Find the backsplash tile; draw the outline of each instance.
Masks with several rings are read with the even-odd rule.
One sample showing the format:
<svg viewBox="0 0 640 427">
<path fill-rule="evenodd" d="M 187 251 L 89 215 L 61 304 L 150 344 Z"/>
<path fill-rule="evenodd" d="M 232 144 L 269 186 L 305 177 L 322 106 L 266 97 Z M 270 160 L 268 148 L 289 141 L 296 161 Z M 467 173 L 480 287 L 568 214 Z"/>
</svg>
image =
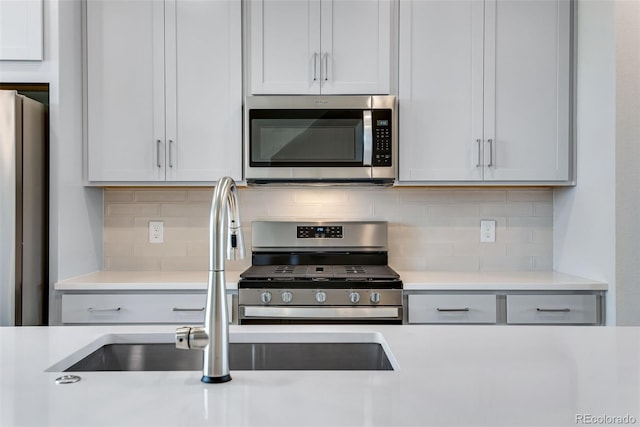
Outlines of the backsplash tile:
<svg viewBox="0 0 640 427">
<path fill-rule="evenodd" d="M 546 188 L 518 189 L 420 188 L 262 188 L 241 188 L 239 192 L 241 214 L 248 251 L 251 243 L 250 222 L 257 220 L 384 220 L 389 222 L 389 263 L 398 270 L 469 271 L 517 271 L 548 270 L 552 268 L 553 234 L 553 190 Z M 208 266 L 208 225 L 209 205 L 213 192 L 211 188 L 150 189 L 146 188 L 109 188 L 105 190 L 104 249 L 106 270 L 206 270 Z M 496 219 L 496 243 L 479 243 L 479 219 Z M 164 244 L 148 244 L 148 223 L 151 219 L 164 221 Z M 250 265 L 250 256 L 243 260 L 227 262 L 227 269 L 242 270 Z"/>
</svg>

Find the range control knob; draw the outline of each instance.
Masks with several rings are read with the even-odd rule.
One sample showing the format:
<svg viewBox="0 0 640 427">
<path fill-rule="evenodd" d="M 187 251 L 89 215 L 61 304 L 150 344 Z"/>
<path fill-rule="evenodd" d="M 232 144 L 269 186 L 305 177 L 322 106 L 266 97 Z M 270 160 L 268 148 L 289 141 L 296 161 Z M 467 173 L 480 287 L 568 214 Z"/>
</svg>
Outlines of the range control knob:
<svg viewBox="0 0 640 427">
<path fill-rule="evenodd" d="M 293 296 L 291 292 L 289 291 L 283 291 L 281 295 L 282 302 L 286 303 L 290 303 L 292 300 Z"/>
<path fill-rule="evenodd" d="M 266 291 L 265 291 L 260 294 L 260 301 L 261 299 L 262 303 L 267 304 L 271 302 L 272 296 L 270 292 Z"/>
<path fill-rule="evenodd" d="M 371 291 L 370 298 L 371 303 L 376 304 L 377 304 L 380 302 L 381 296 L 379 292 L 374 292 L 376 291 L 372 292 Z"/>
<path fill-rule="evenodd" d="M 349 301 L 353 304 L 357 304 L 360 300 L 360 294 L 356 292 L 351 292 L 349 295 Z"/>
<path fill-rule="evenodd" d="M 326 294 L 324 291 L 318 291 L 315 295 L 315 299 L 318 303 L 322 303 L 321 304 L 326 302 L 327 295 Z"/>
</svg>

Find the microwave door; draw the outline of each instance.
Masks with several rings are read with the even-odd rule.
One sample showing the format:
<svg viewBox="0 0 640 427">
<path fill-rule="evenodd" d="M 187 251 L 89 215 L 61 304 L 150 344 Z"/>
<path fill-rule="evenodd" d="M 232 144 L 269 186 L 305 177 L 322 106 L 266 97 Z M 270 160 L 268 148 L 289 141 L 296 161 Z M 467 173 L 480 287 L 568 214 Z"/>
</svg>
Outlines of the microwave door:
<svg viewBox="0 0 640 427">
<path fill-rule="evenodd" d="M 371 110 L 364 110 L 363 115 L 363 166 L 372 166 L 373 146 L 373 133 L 372 118 L 372 114 Z"/>
</svg>

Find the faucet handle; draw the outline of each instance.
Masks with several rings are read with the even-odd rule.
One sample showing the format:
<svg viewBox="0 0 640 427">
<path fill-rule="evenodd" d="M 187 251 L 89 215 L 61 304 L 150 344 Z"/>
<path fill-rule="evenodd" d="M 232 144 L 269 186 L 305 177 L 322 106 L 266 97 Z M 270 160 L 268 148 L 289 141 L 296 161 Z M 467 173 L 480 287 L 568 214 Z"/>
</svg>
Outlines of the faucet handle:
<svg viewBox="0 0 640 427">
<path fill-rule="evenodd" d="M 176 348 L 183 349 L 189 349 L 189 335 L 192 327 L 184 326 L 176 329 L 175 338 Z"/>
<path fill-rule="evenodd" d="M 208 336 L 203 327 L 196 327 L 184 326 L 176 329 L 175 338 L 176 348 L 188 350 L 189 349 L 204 349 L 208 343 Z"/>
</svg>

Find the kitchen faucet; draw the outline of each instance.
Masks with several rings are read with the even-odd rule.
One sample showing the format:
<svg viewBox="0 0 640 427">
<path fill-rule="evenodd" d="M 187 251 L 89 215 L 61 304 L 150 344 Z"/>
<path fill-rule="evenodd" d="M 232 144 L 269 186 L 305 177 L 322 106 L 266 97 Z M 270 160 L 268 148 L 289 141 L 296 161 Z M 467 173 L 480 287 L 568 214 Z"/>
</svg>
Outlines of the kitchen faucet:
<svg viewBox="0 0 640 427">
<path fill-rule="evenodd" d="M 209 231 L 210 259 L 209 266 L 205 322 L 203 327 L 191 327 L 187 326 L 176 329 L 176 348 L 203 350 L 204 356 L 202 383 L 220 383 L 230 381 L 229 360 L 228 307 L 226 301 L 225 262 L 225 251 L 227 260 L 244 258 L 245 252 L 238 205 L 238 196 L 236 184 L 231 177 L 223 177 L 218 182 L 213 195 L 210 214 Z"/>
</svg>

